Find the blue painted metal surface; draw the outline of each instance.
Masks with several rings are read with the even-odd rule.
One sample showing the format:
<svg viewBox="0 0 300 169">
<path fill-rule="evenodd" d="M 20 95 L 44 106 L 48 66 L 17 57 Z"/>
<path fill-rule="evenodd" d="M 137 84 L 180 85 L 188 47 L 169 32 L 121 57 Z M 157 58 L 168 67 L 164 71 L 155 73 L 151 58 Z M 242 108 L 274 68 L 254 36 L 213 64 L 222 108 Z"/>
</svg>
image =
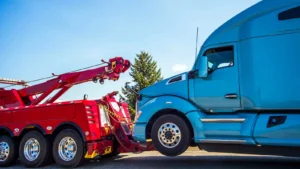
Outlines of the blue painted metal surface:
<svg viewBox="0 0 300 169">
<path fill-rule="evenodd" d="M 133 132 L 133 136 L 134 140 L 138 141 L 143 143 L 146 142 L 146 129 L 147 123 L 138 123 L 134 124 L 133 128 L 134 128 Z"/>
<path fill-rule="evenodd" d="M 229 115 L 219 115 L 209 114 L 201 112 L 192 112 L 187 114 L 188 118 L 192 124 L 194 132 L 194 139 L 195 143 L 199 143 L 210 140 L 225 140 L 227 141 L 236 140 L 240 141 L 245 144 L 256 144 L 252 136 L 252 130 L 254 126 L 253 125 L 256 119 L 257 114 L 251 113 L 241 113 Z M 242 119 L 242 122 L 236 122 L 237 119 Z M 229 121 L 217 121 L 220 120 L 224 120 L 224 119 Z"/>
<path fill-rule="evenodd" d="M 226 94 L 233 93 L 237 94 L 239 97 L 239 81 L 238 74 L 237 51 L 236 43 L 227 43 L 220 46 L 233 46 L 233 53 L 235 62 L 232 66 L 215 70 L 213 73 L 209 74 L 207 78 L 191 78 L 189 81 L 189 87 L 195 89 L 190 91 L 190 99 L 192 100 L 200 106 L 204 108 L 208 111 L 210 110 L 214 112 L 230 112 L 238 110 L 241 107 L 240 102 L 240 97 L 233 99 L 228 99 L 224 97 Z M 199 54 L 203 56 L 206 51 L 212 48 L 216 48 L 221 45 L 215 45 L 204 49 Z"/>
<path fill-rule="evenodd" d="M 275 113 L 271 114 L 267 113 L 269 114 L 263 114 L 259 115 L 259 117 L 256 123 L 254 131 L 254 137 L 258 144 L 262 145 L 266 145 L 287 146 L 300 146 L 300 114 L 287 114 L 289 113 L 281 114 Z M 268 128 L 266 124 L 267 124 L 270 116 L 287 116 L 286 120 L 287 121 L 283 124 Z"/>
<path fill-rule="evenodd" d="M 168 109 L 176 109 L 187 117 L 193 129 L 195 143 L 231 143 L 251 145 L 300 146 L 300 66 L 300 18 L 278 20 L 278 14 L 289 9 L 300 6 L 300 0 L 269 0 L 262 1 L 239 14 L 228 21 L 219 28 L 204 42 L 190 74 L 184 73 L 164 80 L 141 91 L 142 99 L 138 104 L 138 111 L 142 112 L 134 127 L 134 138 L 138 141 L 146 141 L 146 127 L 152 117 L 161 110 Z M 206 76 L 197 77 L 197 70 L 201 69 L 201 57 L 216 57 L 221 63 L 224 58 L 216 56 L 208 56 L 206 51 L 229 46 L 233 47 L 234 57 L 234 64 L 214 71 Z M 279 115 L 287 116 L 284 123 L 268 127 L 270 118 Z M 181 76 L 182 80 L 172 83 L 167 83 L 176 77 Z M 292 109 L 297 111 L 291 113 Z M 226 98 L 228 93 L 230 97 Z"/>
<path fill-rule="evenodd" d="M 173 96 L 161 96 L 159 97 L 153 98 L 153 99 L 149 101 L 143 106 L 139 109 L 142 113 L 142 114 L 136 122 L 137 123 L 147 123 L 152 116 L 159 111 L 165 109 L 174 109 L 179 111 L 185 114 L 191 111 L 196 111 L 199 109 L 198 108 L 189 102 L 189 101 L 179 97 Z"/>
<path fill-rule="evenodd" d="M 148 87 L 144 89 L 139 93 L 143 95 L 153 96 L 170 95 L 174 95 L 178 97 L 182 97 L 183 98 L 188 99 L 188 73 L 182 73 L 182 74 L 171 77 L 167 79 L 163 80 L 159 82 L 154 85 Z M 181 77 L 181 80 L 176 81 L 174 82 L 169 81 L 178 77 Z"/>
</svg>

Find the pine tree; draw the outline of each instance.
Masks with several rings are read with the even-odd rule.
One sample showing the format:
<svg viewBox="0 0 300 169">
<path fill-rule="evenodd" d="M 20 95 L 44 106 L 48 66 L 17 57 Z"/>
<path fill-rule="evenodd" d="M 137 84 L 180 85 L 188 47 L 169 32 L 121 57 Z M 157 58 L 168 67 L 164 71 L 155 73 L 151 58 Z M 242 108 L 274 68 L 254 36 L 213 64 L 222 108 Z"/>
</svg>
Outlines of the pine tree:
<svg viewBox="0 0 300 169">
<path fill-rule="evenodd" d="M 161 75 L 161 71 L 160 67 L 158 70 L 157 66 L 157 62 L 153 60 L 151 55 L 148 53 L 143 51 L 139 54 L 137 54 L 133 64 L 130 69 L 130 75 L 132 78 L 133 83 L 132 88 L 136 93 L 133 92 L 133 91 L 122 88 L 122 92 L 125 97 L 121 96 L 128 104 L 132 120 L 133 119 L 135 115 L 135 108 L 137 93 L 141 90 L 163 79 Z"/>
</svg>

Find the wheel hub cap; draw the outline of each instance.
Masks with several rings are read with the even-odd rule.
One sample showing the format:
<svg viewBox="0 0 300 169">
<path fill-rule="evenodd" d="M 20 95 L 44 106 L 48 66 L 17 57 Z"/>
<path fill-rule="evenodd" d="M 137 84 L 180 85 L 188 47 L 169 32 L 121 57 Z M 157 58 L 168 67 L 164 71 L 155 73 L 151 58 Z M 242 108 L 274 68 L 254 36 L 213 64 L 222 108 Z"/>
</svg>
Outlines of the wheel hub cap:
<svg viewBox="0 0 300 169">
<path fill-rule="evenodd" d="M 60 142 L 58 148 L 58 153 L 61 159 L 65 161 L 70 161 L 75 157 L 77 150 L 77 145 L 73 138 L 69 137 L 64 137 Z"/>
<path fill-rule="evenodd" d="M 159 128 L 158 133 L 158 137 L 160 142 L 164 147 L 168 148 L 172 148 L 176 147 L 179 143 L 181 139 L 181 132 L 179 128 L 176 124 L 172 123 L 165 123 Z"/>
<path fill-rule="evenodd" d="M 38 141 L 36 139 L 32 138 L 26 141 L 28 142 L 25 143 L 24 150 L 24 154 L 26 159 L 30 161 L 33 161 L 37 159 L 40 153 L 40 145 Z"/>
<path fill-rule="evenodd" d="M 170 138 L 171 140 L 173 135 L 171 131 L 166 131 L 165 134 L 166 139 L 170 140 Z"/>
<path fill-rule="evenodd" d="M 7 160 L 7 159 L 9 155 L 9 146 L 7 142 L 0 142 L 0 161 L 2 162 L 6 160 Z"/>
</svg>

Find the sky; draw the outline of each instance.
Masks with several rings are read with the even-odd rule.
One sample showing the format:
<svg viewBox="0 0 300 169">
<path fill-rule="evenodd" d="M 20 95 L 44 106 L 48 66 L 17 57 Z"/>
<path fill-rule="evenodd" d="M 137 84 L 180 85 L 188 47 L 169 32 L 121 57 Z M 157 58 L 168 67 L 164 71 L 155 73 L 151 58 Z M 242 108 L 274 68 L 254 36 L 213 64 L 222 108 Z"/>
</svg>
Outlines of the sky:
<svg viewBox="0 0 300 169">
<path fill-rule="evenodd" d="M 191 69 L 195 58 L 195 50 L 196 30 L 199 26 L 198 50 L 211 33 L 226 21 L 260 0 L 150 0 L 75 0 L 42 0 L 32 0 L 28 1 L 18 0 L 0 0 L 0 78 L 10 78 L 27 81 L 49 76 L 53 73 L 58 74 L 101 63 L 101 59 L 107 60 L 112 57 L 121 56 L 133 62 L 135 56 L 142 51 L 148 52 L 158 64 L 164 78 L 166 78 Z M 88 94 L 89 99 L 97 99 L 112 91 L 119 91 L 124 84 L 131 79 L 128 71 L 121 75 L 119 81 L 105 81 L 104 85 L 96 84 L 92 82 L 75 86 L 62 96 L 59 100 L 71 100 L 82 99 L 84 94 Z"/>
</svg>

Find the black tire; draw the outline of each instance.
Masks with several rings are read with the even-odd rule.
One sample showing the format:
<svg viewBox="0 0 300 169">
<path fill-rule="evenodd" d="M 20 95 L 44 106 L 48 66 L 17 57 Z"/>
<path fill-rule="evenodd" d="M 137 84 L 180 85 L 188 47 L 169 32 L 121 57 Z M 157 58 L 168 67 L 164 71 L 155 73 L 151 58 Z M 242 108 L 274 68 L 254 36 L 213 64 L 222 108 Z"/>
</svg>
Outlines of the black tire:
<svg viewBox="0 0 300 169">
<path fill-rule="evenodd" d="M 16 145 L 14 141 L 11 137 L 3 135 L 4 136 L 0 136 L 0 141 L 1 147 L 5 149 L 2 150 L 5 151 L 8 153 L 8 156 L 3 158 L 4 159 L 0 160 L 0 167 L 6 167 L 10 166 L 15 163 L 15 162 L 17 158 Z"/>
<path fill-rule="evenodd" d="M 31 131 L 27 133 L 26 133 L 20 142 L 19 151 L 20 162 L 26 166 L 27 167 L 32 168 L 41 167 L 47 164 L 48 161 L 51 155 L 51 151 L 50 146 L 48 139 L 43 136 L 40 132 L 36 131 Z M 28 159 L 25 154 L 25 145 L 27 141 L 32 140 L 30 139 L 34 139 L 38 142 L 39 146 L 38 151 L 39 149 L 39 153 L 36 158 L 37 159 L 32 160 Z"/>
<path fill-rule="evenodd" d="M 70 129 L 66 129 L 62 131 L 56 136 L 56 137 L 53 144 L 52 154 L 55 161 L 59 166 L 67 168 L 73 168 L 82 165 L 85 160 L 84 157 L 84 145 L 83 141 L 81 137 L 75 130 Z M 76 144 L 77 147 L 75 156 L 74 157 L 73 156 L 71 160 L 67 161 L 60 157 L 59 152 L 59 145 L 62 140 L 67 137 L 69 137 L 73 139 Z"/>
<path fill-rule="evenodd" d="M 186 151 L 186 150 L 189 146 L 191 142 L 191 132 L 185 120 L 180 117 L 176 115 L 175 115 L 167 114 L 169 115 L 164 115 L 158 118 L 154 123 L 152 127 L 151 134 L 151 136 L 153 144 L 158 151 L 162 154 L 168 156 L 176 156 L 181 154 Z M 165 137 L 158 137 L 159 133 L 167 134 L 163 136 Z M 173 123 L 174 125 L 170 125 L 170 127 L 164 127 L 163 129 L 163 125 L 167 125 Z M 175 133 L 178 131 L 174 129 L 173 131 L 175 124 L 177 129 L 178 129 L 179 133 Z M 179 134 L 180 133 L 180 139 L 174 134 Z M 170 144 L 165 142 L 170 140 Z M 163 130 L 159 131 L 161 127 Z M 166 137 L 168 133 L 169 137 Z M 170 131 L 165 131 L 165 130 L 169 130 Z"/>
<path fill-rule="evenodd" d="M 50 154 L 48 159 L 46 163 L 44 164 L 46 165 L 50 165 L 54 164 L 54 158 L 53 160 L 52 150 L 53 142 L 52 138 L 48 138 L 50 139 L 49 142 L 49 148 L 50 148 L 49 152 Z"/>
</svg>

